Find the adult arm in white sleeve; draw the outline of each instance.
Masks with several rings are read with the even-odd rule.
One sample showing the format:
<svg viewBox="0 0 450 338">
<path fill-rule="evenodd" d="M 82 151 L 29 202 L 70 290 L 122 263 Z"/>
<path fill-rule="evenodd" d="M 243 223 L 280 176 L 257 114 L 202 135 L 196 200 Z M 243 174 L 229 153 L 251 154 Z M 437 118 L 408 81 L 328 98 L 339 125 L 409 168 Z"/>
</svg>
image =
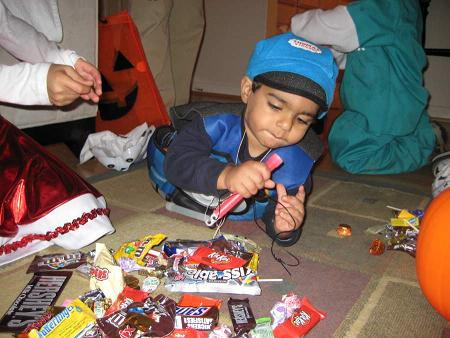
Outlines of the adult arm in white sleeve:
<svg viewBox="0 0 450 338">
<path fill-rule="evenodd" d="M 50 105 L 51 103 L 49 99 L 47 88 L 47 76 L 50 64 L 46 63 L 33 64 L 22 62 L 12 66 L 0 65 L 0 101 L 24 105 Z"/>
<path fill-rule="evenodd" d="M 0 45 L 16 58 L 23 61 L 34 63 L 44 62 L 68 65 L 73 67 L 77 59 L 80 58 L 74 51 L 59 48 L 56 43 L 48 40 L 45 35 L 39 32 L 32 26 L 26 22 L 14 16 L 4 5 L 0 0 Z"/>
<path fill-rule="evenodd" d="M 347 6 L 338 6 L 330 10 L 324 10 L 320 9 L 310 10 L 292 17 L 291 22 L 291 31 L 295 34 L 315 43 L 331 47 L 334 55 L 338 63 L 342 63 L 344 54 L 353 51 L 359 47 L 358 37 L 355 25 L 346 7 Z"/>
</svg>

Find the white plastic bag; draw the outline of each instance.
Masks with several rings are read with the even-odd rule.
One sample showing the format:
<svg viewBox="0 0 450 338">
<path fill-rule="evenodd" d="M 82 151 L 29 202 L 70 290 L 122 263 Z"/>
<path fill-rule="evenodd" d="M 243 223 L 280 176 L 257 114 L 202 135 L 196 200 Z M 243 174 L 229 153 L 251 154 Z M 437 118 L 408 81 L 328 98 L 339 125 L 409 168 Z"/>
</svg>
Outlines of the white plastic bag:
<svg viewBox="0 0 450 338">
<path fill-rule="evenodd" d="M 80 153 L 80 165 L 95 156 L 105 167 L 119 171 L 124 171 L 128 170 L 130 165 L 146 158 L 148 142 L 156 127 L 152 126 L 148 127 L 147 123 L 143 123 L 125 135 L 118 135 L 110 131 L 106 131 L 90 134 L 87 139 Z"/>
</svg>

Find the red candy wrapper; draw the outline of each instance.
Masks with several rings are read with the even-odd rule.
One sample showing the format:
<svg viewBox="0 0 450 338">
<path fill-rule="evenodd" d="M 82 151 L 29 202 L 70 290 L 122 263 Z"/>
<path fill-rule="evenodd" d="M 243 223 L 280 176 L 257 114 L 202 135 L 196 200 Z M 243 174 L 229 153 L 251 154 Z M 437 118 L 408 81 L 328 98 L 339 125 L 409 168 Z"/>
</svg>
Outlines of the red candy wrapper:
<svg viewBox="0 0 450 338">
<path fill-rule="evenodd" d="M 222 300 L 186 294 L 181 297 L 181 298 L 176 307 L 175 328 L 178 329 L 192 329 L 198 331 L 211 331 L 218 323 L 220 305 L 221 307 Z"/>
<path fill-rule="evenodd" d="M 167 338 L 208 338 L 209 334 L 207 331 L 202 331 L 191 329 L 175 329 L 172 333 L 167 336 L 164 337 Z"/>
<path fill-rule="evenodd" d="M 189 258 L 189 263 L 194 263 L 203 264 L 218 270 L 223 270 L 237 267 L 241 267 L 246 264 L 247 261 L 241 258 L 230 255 L 225 253 L 221 251 L 214 250 L 210 248 L 204 247 L 198 247 L 195 251 Z"/>
<path fill-rule="evenodd" d="M 314 307 L 305 296 L 301 301 L 301 305 L 300 308 L 296 309 L 291 316 L 282 323 L 275 328 L 274 333 L 275 338 L 294 337 L 302 337 L 306 335 L 318 322 L 326 317 L 326 313 Z"/>
<path fill-rule="evenodd" d="M 125 309 L 131 304 L 135 302 L 141 302 L 148 298 L 149 294 L 143 291 L 134 289 L 127 286 L 126 285 L 112 305 L 109 307 L 105 314 L 107 316 L 117 311 Z"/>
</svg>

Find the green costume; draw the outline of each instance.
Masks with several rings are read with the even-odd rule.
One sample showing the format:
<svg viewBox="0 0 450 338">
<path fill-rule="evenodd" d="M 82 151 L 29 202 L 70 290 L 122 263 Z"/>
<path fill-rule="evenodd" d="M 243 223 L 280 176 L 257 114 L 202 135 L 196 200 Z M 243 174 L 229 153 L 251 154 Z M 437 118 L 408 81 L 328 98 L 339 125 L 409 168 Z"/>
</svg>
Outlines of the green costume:
<svg viewBox="0 0 450 338">
<path fill-rule="evenodd" d="M 416 170 L 427 163 L 435 145 L 435 138 L 426 109 L 429 94 L 424 87 L 422 71 L 426 64 L 426 58 L 421 44 L 422 18 L 418 1 L 414 0 L 362 0 L 328 11 L 321 11 L 303 17 L 308 21 L 308 29 L 298 29 L 294 32 L 299 35 L 310 30 L 315 22 L 329 18 L 340 25 L 344 22 L 352 28 L 345 27 L 344 42 L 327 41 L 337 50 L 346 54 L 346 67 L 341 87 L 341 97 L 345 110 L 334 122 L 328 138 L 330 151 L 334 161 L 345 170 L 353 173 L 376 174 L 398 173 Z M 356 36 L 351 36 L 351 31 L 356 32 Z M 328 39 L 334 39 L 331 34 Z"/>
</svg>

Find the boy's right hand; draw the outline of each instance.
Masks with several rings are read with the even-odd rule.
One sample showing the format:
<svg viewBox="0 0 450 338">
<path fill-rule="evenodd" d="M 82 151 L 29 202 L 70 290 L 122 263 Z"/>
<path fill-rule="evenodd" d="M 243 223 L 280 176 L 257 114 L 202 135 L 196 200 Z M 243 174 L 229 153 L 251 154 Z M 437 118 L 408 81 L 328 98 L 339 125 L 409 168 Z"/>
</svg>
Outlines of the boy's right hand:
<svg viewBox="0 0 450 338">
<path fill-rule="evenodd" d="M 234 193 L 238 193 L 245 198 L 248 198 L 256 194 L 260 189 L 265 188 L 271 189 L 275 187 L 275 182 L 270 179 L 271 173 L 265 164 L 257 161 L 249 160 L 237 166 L 231 165 L 226 167 L 219 176 L 217 184 L 217 189 L 226 189 Z"/>
<path fill-rule="evenodd" d="M 93 81 L 83 79 L 72 67 L 64 65 L 51 64 L 47 76 L 47 86 L 48 96 L 51 103 L 56 106 L 63 106 L 71 103 L 79 97 L 89 93 L 93 84 Z"/>
</svg>

